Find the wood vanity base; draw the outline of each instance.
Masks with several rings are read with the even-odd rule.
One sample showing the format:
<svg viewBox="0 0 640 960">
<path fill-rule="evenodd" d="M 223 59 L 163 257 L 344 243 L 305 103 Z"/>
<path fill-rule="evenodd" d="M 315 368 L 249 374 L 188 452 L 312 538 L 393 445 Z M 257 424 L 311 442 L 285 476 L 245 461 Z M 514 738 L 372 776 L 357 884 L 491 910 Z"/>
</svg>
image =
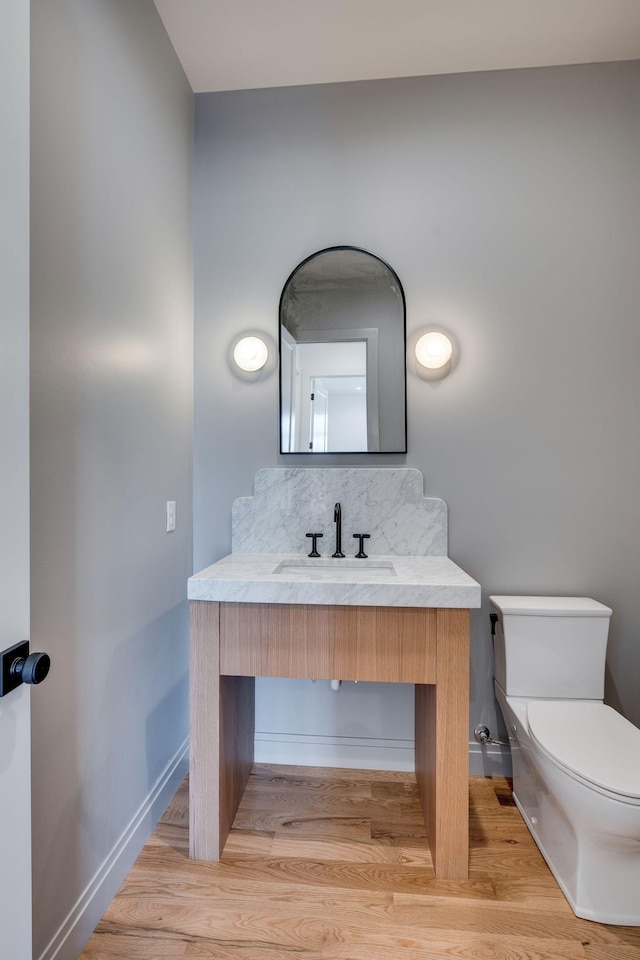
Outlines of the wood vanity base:
<svg viewBox="0 0 640 960">
<path fill-rule="evenodd" d="M 190 705 L 191 754 L 190 765 L 190 855 L 191 859 L 219 860 L 253 764 L 254 720 L 254 677 L 261 676 L 415 683 L 415 741 L 416 775 L 437 879 L 460 880 L 468 879 L 468 755 L 469 613 L 466 609 L 222 603 L 191 600 Z"/>
</svg>

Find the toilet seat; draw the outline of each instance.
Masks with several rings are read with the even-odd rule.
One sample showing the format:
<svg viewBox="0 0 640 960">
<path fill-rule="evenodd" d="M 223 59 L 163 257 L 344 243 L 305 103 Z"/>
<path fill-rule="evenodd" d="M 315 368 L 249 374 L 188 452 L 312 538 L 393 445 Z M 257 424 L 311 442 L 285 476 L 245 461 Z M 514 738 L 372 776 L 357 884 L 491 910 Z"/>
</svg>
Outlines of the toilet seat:
<svg viewBox="0 0 640 960">
<path fill-rule="evenodd" d="M 640 805 L 640 730 L 610 707 L 598 701 L 534 700 L 527 703 L 527 724 L 532 738 L 544 753 L 573 776 L 620 800 Z"/>
</svg>

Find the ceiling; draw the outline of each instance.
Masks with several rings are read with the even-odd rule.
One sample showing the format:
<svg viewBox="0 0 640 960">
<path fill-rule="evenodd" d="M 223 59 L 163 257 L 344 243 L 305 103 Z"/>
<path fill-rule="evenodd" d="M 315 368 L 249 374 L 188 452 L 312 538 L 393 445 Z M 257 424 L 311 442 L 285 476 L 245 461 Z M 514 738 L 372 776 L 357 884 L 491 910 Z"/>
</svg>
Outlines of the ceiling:
<svg viewBox="0 0 640 960">
<path fill-rule="evenodd" d="M 635 59 L 640 59 L 640 0 L 155 0 L 156 6 L 194 91 L 199 92 L 488 70 Z"/>
</svg>

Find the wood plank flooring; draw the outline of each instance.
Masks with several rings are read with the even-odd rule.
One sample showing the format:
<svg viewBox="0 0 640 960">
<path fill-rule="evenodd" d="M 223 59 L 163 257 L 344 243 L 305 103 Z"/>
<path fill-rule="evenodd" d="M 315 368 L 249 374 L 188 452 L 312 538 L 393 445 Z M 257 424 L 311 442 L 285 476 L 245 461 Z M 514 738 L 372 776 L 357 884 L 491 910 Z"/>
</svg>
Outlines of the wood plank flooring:
<svg viewBox="0 0 640 960">
<path fill-rule="evenodd" d="M 463 883 L 435 880 L 414 778 L 412 774 L 266 765 L 255 765 L 220 863 L 188 861 L 188 788 L 185 780 L 78 960 L 444 960 L 640 960 L 640 928 L 607 926 L 576 918 L 556 884 L 511 799 L 509 784 L 505 779 L 470 779 L 470 880 Z"/>
</svg>

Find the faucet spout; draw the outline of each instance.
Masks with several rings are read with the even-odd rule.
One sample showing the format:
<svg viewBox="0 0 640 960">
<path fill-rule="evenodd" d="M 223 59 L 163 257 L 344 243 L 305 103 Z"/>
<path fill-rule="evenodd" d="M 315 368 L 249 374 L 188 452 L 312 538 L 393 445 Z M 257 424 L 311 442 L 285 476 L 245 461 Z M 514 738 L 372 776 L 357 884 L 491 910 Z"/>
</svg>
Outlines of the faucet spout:
<svg viewBox="0 0 640 960">
<path fill-rule="evenodd" d="M 332 557 L 335 558 L 344 558 L 344 554 L 341 547 L 342 531 L 341 505 L 339 502 L 335 504 L 334 511 L 334 521 L 336 525 L 336 549 Z"/>
</svg>

